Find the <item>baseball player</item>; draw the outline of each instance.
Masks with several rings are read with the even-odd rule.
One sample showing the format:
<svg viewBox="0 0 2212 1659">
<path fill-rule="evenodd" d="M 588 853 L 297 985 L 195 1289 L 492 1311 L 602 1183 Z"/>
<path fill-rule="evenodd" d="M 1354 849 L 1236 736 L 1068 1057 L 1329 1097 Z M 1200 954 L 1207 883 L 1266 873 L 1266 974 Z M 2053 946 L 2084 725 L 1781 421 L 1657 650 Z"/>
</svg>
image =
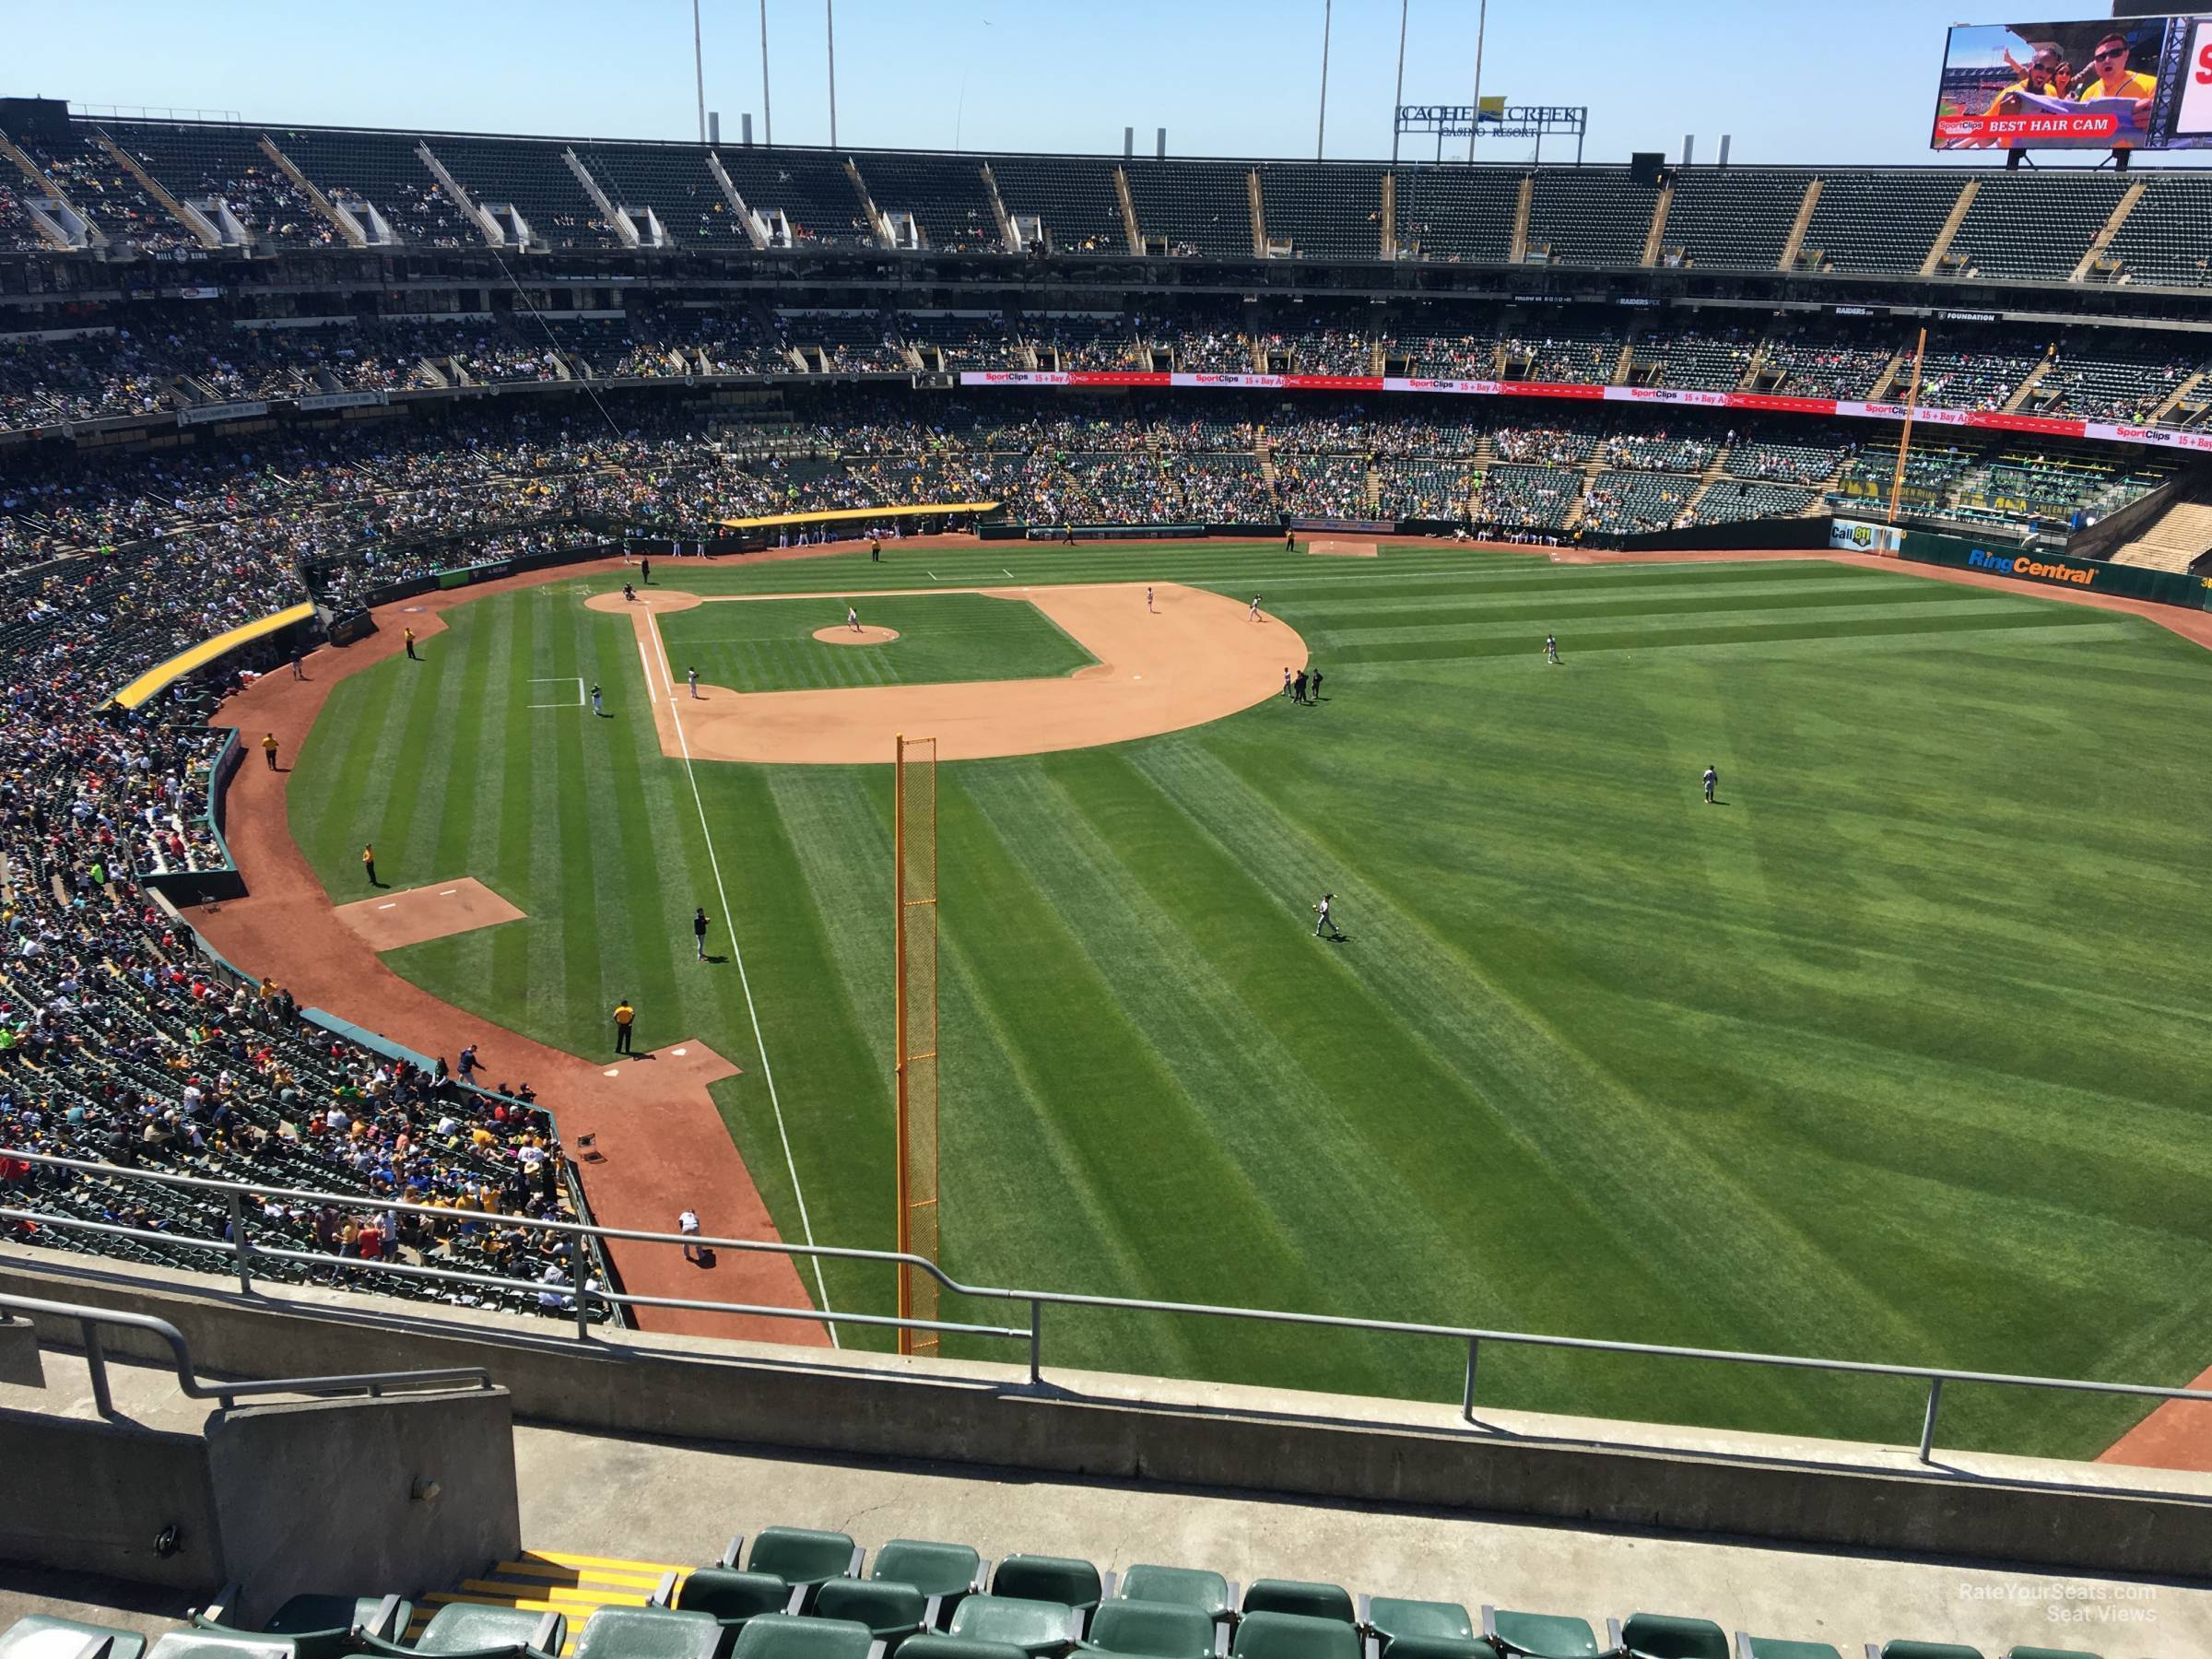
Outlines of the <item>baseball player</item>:
<svg viewBox="0 0 2212 1659">
<path fill-rule="evenodd" d="M 848 605 L 848 626 L 854 631 L 862 631 L 857 617 L 856 607 Z"/>
<path fill-rule="evenodd" d="M 696 910 L 691 925 L 697 946 L 697 959 L 703 962 L 706 959 L 704 946 L 710 924 L 702 906 Z"/>
<path fill-rule="evenodd" d="M 1337 928 L 1333 917 L 1333 893 L 1324 892 L 1320 900 L 1313 908 L 1317 914 L 1315 935 L 1317 938 L 1343 939 L 1343 935 Z"/>
<path fill-rule="evenodd" d="M 1261 595 L 1255 594 L 1251 603 L 1248 615 L 1248 621 L 1256 622 L 1261 621 Z"/>
<path fill-rule="evenodd" d="M 1716 804 L 1717 778 L 1717 769 L 1710 763 L 1702 776 L 1702 790 L 1704 802 L 1709 805 Z"/>
<path fill-rule="evenodd" d="M 687 669 L 687 678 L 690 697 L 694 700 L 699 700 L 699 678 L 695 665 Z"/>
<path fill-rule="evenodd" d="M 595 715 L 604 716 L 605 711 L 603 706 L 601 686 L 594 681 L 590 689 L 591 703 Z"/>
<path fill-rule="evenodd" d="M 1556 639 L 1553 635 L 1547 634 L 1544 645 L 1545 655 L 1547 665 L 1557 665 L 1560 663 Z"/>
</svg>

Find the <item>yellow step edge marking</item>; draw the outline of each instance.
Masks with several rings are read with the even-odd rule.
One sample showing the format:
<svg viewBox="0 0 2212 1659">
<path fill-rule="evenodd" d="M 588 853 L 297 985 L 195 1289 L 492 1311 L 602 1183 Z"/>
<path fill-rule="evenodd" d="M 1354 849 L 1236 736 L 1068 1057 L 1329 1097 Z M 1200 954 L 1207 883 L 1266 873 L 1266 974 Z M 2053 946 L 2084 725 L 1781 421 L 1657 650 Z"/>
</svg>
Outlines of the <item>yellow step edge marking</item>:
<svg viewBox="0 0 2212 1659">
<path fill-rule="evenodd" d="M 556 1605 L 548 1601 L 519 1599 L 512 1601 L 478 1594 L 446 1592 L 436 1592 L 424 1596 L 425 1602 L 441 1605 L 467 1605 L 507 1607 L 540 1612 L 571 1612 L 571 1606 Z"/>
<path fill-rule="evenodd" d="M 650 1598 L 648 1594 L 631 1590 L 602 1591 L 558 1585 L 549 1587 L 508 1585 L 482 1581 L 465 1581 L 460 1587 L 463 1592 L 496 1597 L 516 1596 L 518 1600 L 548 1599 L 595 1606 L 643 1606 Z"/>
<path fill-rule="evenodd" d="M 598 1557 L 547 1550 L 532 1550 L 525 1552 L 524 1559 L 555 1563 L 566 1566 L 582 1566 L 609 1568 L 642 1572 L 658 1573 L 672 1570 L 688 1571 L 672 1563 L 666 1564 L 642 1560 Z"/>
<path fill-rule="evenodd" d="M 676 1569 L 647 1571 L 624 1570 L 575 1568 L 544 1563 L 503 1562 L 490 1570 L 491 1576 L 533 1579 L 562 1579 L 579 1583 L 601 1583 L 618 1585 L 639 1584 L 656 1585 L 668 1571 L 677 1571 L 679 1576 L 687 1576 L 688 1570 Z"/>
</svg>

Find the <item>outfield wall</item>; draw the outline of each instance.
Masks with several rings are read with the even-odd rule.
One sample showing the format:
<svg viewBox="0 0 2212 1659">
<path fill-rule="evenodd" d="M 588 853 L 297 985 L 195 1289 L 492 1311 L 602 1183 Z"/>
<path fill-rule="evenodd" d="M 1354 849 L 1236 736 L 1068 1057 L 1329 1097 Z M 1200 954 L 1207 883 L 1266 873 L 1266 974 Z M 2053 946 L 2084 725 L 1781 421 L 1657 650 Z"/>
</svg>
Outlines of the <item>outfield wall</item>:
<svg viewBox="0 0 2212 1659">
<path fill-rule="evenodd" d="M 2048 552 L 2029 553 L 2013 547 L 1992 547 L 1955 535 L 1907 530 L 1899 557 L 1907 561 L 1982 571 L 2020 582 L 2024 586 L 2076 593 L 2088 592 L 2183 607 L 2212 610 L 2212 577 L 2189 576 Z"/>
<path fill-rule="evenodd" d="M 215 1276 L 143 1270 L 0 1244 L 0 1290 L 157 1315 L 181 1327 L 207 1371 L 243 1377 L 398 1367 L 481 1366 L 512 1396 L 515 1418 L 591 1432 L 769 1446 L 860 1458 L 909 1459 L 1179 1487 L 1277 1493 L 1362 1505 L 1441 1510 L 2103 1572 L 2201 1582 L 2212 1559 L 2212 1476 L 1953 1452 L 1923 1465 L 1912 1449 L 1494 1410 L 1469 1425 L 1455 1406 L 1066 1371 L 1032 1385 L 1024 1368 L 602 1330 L 587 1344 L 552 1334 L 542 1322 L 315 1288 L 265 1285 L 248 1296 Z M 41 1324 L 53 1347 L 74 1343 L 75 1327 Z M 140 1337 L 122 1333 L 111 1347 L 135 1357 Z"/>
</svg>

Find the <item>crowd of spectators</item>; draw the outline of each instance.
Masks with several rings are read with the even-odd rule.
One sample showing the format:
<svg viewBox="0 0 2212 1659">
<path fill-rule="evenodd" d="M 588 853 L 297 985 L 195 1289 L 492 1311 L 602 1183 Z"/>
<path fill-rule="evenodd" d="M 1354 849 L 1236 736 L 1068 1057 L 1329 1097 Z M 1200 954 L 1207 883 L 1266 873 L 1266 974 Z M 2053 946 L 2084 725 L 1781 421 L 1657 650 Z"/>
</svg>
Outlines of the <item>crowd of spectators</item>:
<svg viewBox="0 0 2212 1659">
<path fill-rule="evenodd" d="M 53 559 L 0 577 L 9 616 L 0 636 L 0 1146 L 108 1163 L 358 1194 L 360 1202 L 306 1213 L 269 1199 L 252 1226 L 263 1241 L 366 1261 L 399 1259 L 485 1271 L 490 1265 L 566 1257 L 530 1224 L 571 1213 L 551 1120 L 517 1088 L 501 1099 L 465 1089 L 309 1023 L 277 985 L 236 983 L 195 952 L 190 931 L 155 901 L 147 878 L 224 866 L 228 858 L 209 819 L 209 777 L 223 738 L 202 721 L 234 674 L 166 694 L 134 715 L 102 705 L 119 685 L 191 644 L 276 608 L 302 593 L 284 546 L 250 537 L 182 535 Z M 228 1218 L 163 1189 L 11 1159 L 0 1160 L 0 1184 L 33 1207 L 182 1239 L 221 1240 Z M 206 1266 L 192 1249 L 10 1222 L 11 1240 Z M 453 1209 L 453 1222 L 391 1224 L 382 1206 L 398 1200 Z M 472 1305 L 488 1299 L 476 1290 L 416 1290 Z"/>
</svg>

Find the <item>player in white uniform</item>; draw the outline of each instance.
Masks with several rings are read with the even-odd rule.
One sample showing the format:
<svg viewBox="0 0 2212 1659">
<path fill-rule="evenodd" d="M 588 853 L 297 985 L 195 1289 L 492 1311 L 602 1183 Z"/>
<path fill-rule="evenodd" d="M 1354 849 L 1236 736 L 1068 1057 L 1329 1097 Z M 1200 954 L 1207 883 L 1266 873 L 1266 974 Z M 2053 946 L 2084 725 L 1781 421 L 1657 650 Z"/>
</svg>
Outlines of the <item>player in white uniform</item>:
<svg viewBox="0 0 2212 1659">
<path fill-rule="evenodd" d="M 1248 620 L 1254 622 L 1261 620 L 1261 595 L 1255 594 L 1249 609 Z"/>
<path fill-rule="evenodd" d="M 861 626 L 858 621 L 856 608 L 849 605 L 848 609 L 848 625 L 853 631 L 861 631 Z"/>
<path fill-rule="evenodd" d="M 1545 641 L 1544 648 L 1547 663 L 1557 666 L 1560 663 L 1555 636 L 1547 634 Z"/>
<path fill-rule="evenodd" d="M 694 700 L 699 700 L 699 678 L 695 666 L 687 669 L 687 678 L 690 697 Z"/>
<path fill-rule="evenodd" d="M 1342 935 L 1334 921 L 1332 912 L 1333 894 L 1324 892 L 1318 903 L 1313 907 L 1317 914 L 1315 936 L 1319 937 L 1342 939 Z"/>
</svg>

